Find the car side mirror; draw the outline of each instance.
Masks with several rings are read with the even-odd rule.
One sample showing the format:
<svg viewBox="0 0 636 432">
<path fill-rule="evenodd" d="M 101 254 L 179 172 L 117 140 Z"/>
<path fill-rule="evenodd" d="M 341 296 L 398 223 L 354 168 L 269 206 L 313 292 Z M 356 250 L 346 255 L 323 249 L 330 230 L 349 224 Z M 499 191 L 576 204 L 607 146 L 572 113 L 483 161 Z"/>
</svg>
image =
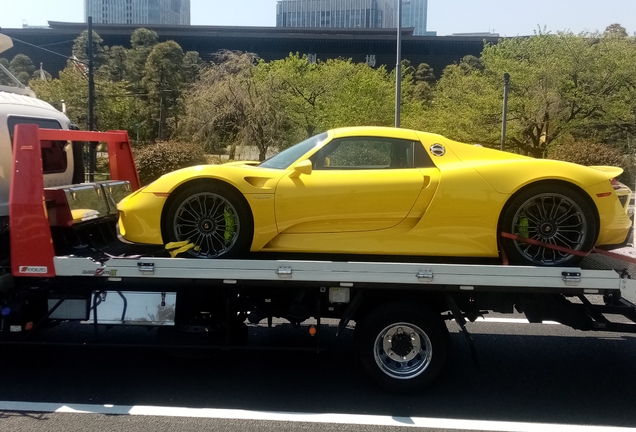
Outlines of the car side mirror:
<svg viewBox="0 0 636 432">
<path fill-rule="evenodd" d="M 312 173 L 312 161 L 307 159 L 300 162 L 292 166 L 293 172 L 294 173 L 290 174 L 290 178 L 297 178 L 302 174 L 306 174 L 308 175 Z"/>
</svg>

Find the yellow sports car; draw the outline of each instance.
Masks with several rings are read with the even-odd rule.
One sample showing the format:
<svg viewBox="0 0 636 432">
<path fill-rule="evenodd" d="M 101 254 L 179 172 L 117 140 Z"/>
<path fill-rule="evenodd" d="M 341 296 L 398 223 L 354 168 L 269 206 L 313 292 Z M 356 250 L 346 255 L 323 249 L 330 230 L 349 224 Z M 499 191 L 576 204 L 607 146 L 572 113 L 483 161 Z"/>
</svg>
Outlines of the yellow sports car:
<svg viewBox="0 0 636 432">
<path fill-rule="evenodd" d="M 191 167 L 170 173 L 125 198 L 118 206 L 120 234 L 130 242 L 152 244 L 180 242 L 186 255 L 203 258 L 236 257 L 251 251 L 402 255 L 446 257 L 495 257 L 505 254 L 510 262 L 518 264 L 566 266 L 575 263 L 579 257 L 571 251 L 588 251 L 595 246 L 613 246 L 625 243 L 632 225 L 627 211 L 630 190 L 613 179 L 623 171 L 614 167 L 586 167 L 560 161 L 537 159 L 452 141 L 443 136 L 404 129 L 373 127 L 338 128 L 317 135 L 283 151 L 262 163 L 235 163 Z M 502 237 L 501 233 L 513 234 L 514 238 Z"/>
</svg>

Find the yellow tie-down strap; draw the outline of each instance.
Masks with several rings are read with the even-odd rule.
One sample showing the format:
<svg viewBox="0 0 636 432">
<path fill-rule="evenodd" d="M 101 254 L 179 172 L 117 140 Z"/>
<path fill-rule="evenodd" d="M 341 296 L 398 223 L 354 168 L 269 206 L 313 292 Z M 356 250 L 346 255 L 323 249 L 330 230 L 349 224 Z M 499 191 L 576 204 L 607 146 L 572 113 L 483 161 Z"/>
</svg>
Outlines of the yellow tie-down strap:
<svg viewBox="0 0 636 432">
<path fill-rule="evenodd" d="M 170 242 L 165 245 L 165 249 L 168 251 L 172 258 L 174 258 L 178 255 L 186 252 L 192 249 L 199 251 L 199 247 L 195 246 L 196 245 L 188 240 L 184 241 L 176 242 Z"/>
</svg>

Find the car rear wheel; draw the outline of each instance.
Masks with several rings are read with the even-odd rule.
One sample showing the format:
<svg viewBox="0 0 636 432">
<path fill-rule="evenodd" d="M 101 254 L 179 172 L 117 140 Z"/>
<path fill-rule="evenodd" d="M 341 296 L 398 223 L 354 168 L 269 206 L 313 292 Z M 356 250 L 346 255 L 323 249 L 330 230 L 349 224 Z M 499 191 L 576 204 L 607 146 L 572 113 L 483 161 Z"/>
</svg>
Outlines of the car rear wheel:
<svg viewBox="0 0 636 432">
<path fill-rule="evenodd" d="M 595 243 L 598 231 L 596 220 L 592 207 L 578 192 L 564 185 L 547 184 L 532 186 L 518 194 L 506 207 L 502 216 L 501 230 L 524 239 L 530 239 L 549 246 L 528 243 L 522 240 L 502 238 L 502 247 L 511 263 L 523 265 L 554 266 L 575 265 L 582 257 L 572 254 L 569 250 L 586 252 L 590 251 Z M 564 248 L 559 251 L 550 247 Z"/>
<path fill-rule="evenodd" d="M 197 183 L 182 190 L 170 201 L 164 221 L 163 231 L 166 242 L 180 242 L 187 241 L 195 245 L 184 254 L 191 257 L 204 258 L 234 257 L 245 253 L 249 250 L 253 234 L 253 223 L 249 207 L 242 197 L 228 187 L 213 183 Z"/>
</svg>

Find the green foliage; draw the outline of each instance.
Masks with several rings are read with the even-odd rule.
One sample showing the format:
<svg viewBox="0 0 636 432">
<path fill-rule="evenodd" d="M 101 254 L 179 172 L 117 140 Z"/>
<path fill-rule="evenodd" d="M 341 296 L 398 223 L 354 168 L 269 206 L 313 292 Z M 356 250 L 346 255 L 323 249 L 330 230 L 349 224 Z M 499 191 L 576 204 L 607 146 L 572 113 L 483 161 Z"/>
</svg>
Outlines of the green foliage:
<svg viewBox="0 0 636 432">
<path fill-rule="evenodd" d="M 106 59 L 107 59 L 104 65 L 100 68 L 99 73 L 113 81 L 120 82 L 127 78 L 127 54 L 128 50 L 122 46 L 104 47 Z"/>
<path fill-rule="evenodd" d="M 203 145 L 209 150 L 220 150 L 226 146 L 230 148 L 230 154 L 236 145 L 254 146 L 258 149 L 261 160 L 265 159 L 269 147 L 283 141 L 288 137 L 289 124 L 287 114 L 278 103 L 275 95 L 279 89 L 274 79 L 257 68 L 255 56 L 249 54 L 224 51 L 218 53 L 213 64 L 203 70 L 199 79 L 185 95 L 185 114 L 180 131 L 181 136 Z"/>
<path fill-rule="evenodd" d="M 175 42 L 158 43 L 158 36 L 153 30 L 136 29 L 131 38 L 132 50 L 121 46 L 103 47 L 101 38 L 94 32 L 96 100 L 95 114 L 98 130 L 127 129 L 132 139 L 139 142 L 152 142 L 158 137 L 169 138 L 176 127 L 182 110 L 181 97 L 184 87 L 195 80 L 201 63 L 198 53 L 192 52 L 185 55 Z M 82 127 L 87 123 L 87 106 L 88 80 L 86 74 L 86 49 L 88 32 L 84 32 L 74 41 L 74 55 L 82 62 L 71 62 L 58 78 L 45 83 L 32 80 L 31 85 L 39 96 L 60 109 L 62 99 L 66 102 L 70 119 Z M 29 61 L 19 58 L 13 61 L 16 70 L 18 66 L 30 73 L 29 77 L 39 78 L 39 72 Z"/>
<path fill-rule="evenodd" d="M 203 70 L 200 79 L 184 97 L 186 114 L 179 133 L 184 137 L 192 137 L 211 151 L 220 151 L 226 146 L 231 150 L 236 145 L 251 145 L 257 148 L 262 161 L 270 147 L 275 147 L 280 150 L 325 130 L 341 126 L 370 125 L 392 125 L 394 112 L 394 76 L 383 68 L 373 69 L 364 64 L 356 64 L 349 60 L 329 60 L 325 62 L 309 63 L 306 58 L 293 53 L 285 59 L 270 62 L 260 61 L 253 55 L 227 52 L 218 53 L 215 63 Z M 404 83 L 405 106 L 408 106 L 412 87 L 409 81 Z"/>
<path fill-rule="evenodd" d="M 180 46 L 175 41 L 167 41 L 154 46 L 146 61 L 145 74 L 142 83 L 148 94 L 148 100 L 153 118 L 157 119 L 158 125 L 157 137 L 162 140 L 171 134 L 167 129 L 169 118 L 175 127 L 178 120 L 180 99 L 184 85 L 184 75 L 183 64 L 184 54 Z"/>
<path fill-rule="evenodd" d="M 621 38 L 625 38 L 629 36 L 627 31 L 624 27 L 617 23 L 615 23 L 610 25 L 606 28 L 604 32 L 604 36 L 611 36 Z"/>
<path fill-rule="evenodd" d="M 591 137 L 600 142 L 610 142 L 612 137 L 636 133 L 636 44 L 633 38 L 618 37 L 612 32 L 604 34 L 588 33 L 577 35 L 570 33 L 549 34 L 540 32 L 533 37 L 504 39 L 495 45 L 486 45 L 480 59 L 466 58 L 460 64 L 447 67 L 436 88 L 432 108 L 417 122 L 417 126 L 460 140 L 497 146 L 500 140 L 503 80 L 504 73 L 511 74 L 508 114 L 508 145 L 517 151 L 542 158 L 553 141 L 567 134 L 577 137 Z"/>
<path fill-rule="evenodd" d="M 72 51 L 74 57 L 81 62 L 88 64 L 87 48 L 88 46 L 88 31 L 84 30 L 75 40 Z M 94 66 L 97 69 L 105 62 L 107 57 L 103 45 L 103 40 L 94 30 L 92 34 L 93 39 L 92 43 Z"/>
<path fill-rule="evenodd" d="M 158 42 L 158 36 L 156 32 L 143 28 L 139 28 L 134 31 L 131 37 L 131 43 L 132 49 L 127 52 L 126 61 L 126 65 L 127 77 L 132 86 L 137 90 L 142 88 L 141 82 L 145 75 L 146 62 L 149 55 L 153 48 Z"/>
<path fill-rule="evenodd" d="M 159 142 L 155 144 L 149 144 L 136 149 L 134 153 L 135 160 L 140 178 L 141 184 L 147 184 L 157 179 L 162 175 L 175 170 L 191 166 L 201 165 L 207 163 L 207 159 L 202 147 L 198 145 L 184 142 L 174 141 L 168 142 Z"/>
<path fill-rule="evenodd" d="M 31 59 L 27 56 L 23 54 L 18 54 L 10 61 L 8 69 L 22 84 L 27 85 L 36 70 L 36 68 Z"/>
<path fill-rule="evenodd" d="M 325 99 L 325 120 L 324 129 L 346 126 L 361 126 L 365 125 L 390 126 L 394 125 L 394 98 L 395 74 L 387 72 L 384 67 L 374 69 L 362 63 L 355 64 L 348 60 L 328 60 L 325 64 L 325 69 L 347 74 L 346 78 L 339 83 L 338 87 L 333 89 Z M 409 89 L 405 81 L 403 91 L 403 96 L 405 100 Z"/>
<path fill-rule="evenodd" d="M 277 90 L 276 95 L 279 104 L 286 110 L 293 125 L 295 141 L 305 139 L 317 133 L 334 127 L 362 125 L 392 125 L 393 121 L 394 76 L 388 73 L 384 67 L 373 69 L 364 64 L 357 64 L 349 60 L 329 60 L 312 64 L 308 63 L 307 58 L 297 54 L 289 56 L 285 59 L 268 63 L 262 62 L 258 65 L 260 71 L 271 78 Z"/>
<path fill-rule="evenodd" d="M 10 61 L 5 58 L 0 58 L 0 64 L 12 73 L 23 85 L 28 86 L 31 79 L 40 79 L 41 75 L 40 69 L 35 66 L 30 58 L 23 54 L 18 54 Z M 15 86 L 16 84 L 4 72 L 0 71 L 0 85 Z M 46 79 L 51 79 L 51 75 L 47 71 L 43 71 Z"/>
<path fill-rule="evenodd" d="M 58 79 L 45 81 L 37 80 L 31 80 L 30 85 L 40 99 L 44 100 L 61 110 L 61 100 L 65 101 L 67 108 L 67 115 L 73 123 L 85 127 L 87 120 L 88 90 L 87 79 L 82 69 L 71 63 L 60 74 Z M 98 130 L 114 130 L 131 129 L 135 123 L 135 114 L 138 110 L 136 98 L 130 98 L 124 82 L 114 82 L 98 76 L 95 81 L 96 94 L 95 117 Z"/>
<path fill-rule="evenodd" d="M 433 69 L 428 64 L 424 63 L 419 64 L 416 69 L 408 61 L 404 61 L 403 63 L 406 79 L 412 81 L 412 86 L 411 97 L 416 101 L 420 101 L 427 105 L 431 103 L 433 99 L 433 91 L 436 84 L 436 80 Z"/>
<path fill-rule="evenodd" d="M 183 70 L 184 78 L 185 82 L 190 84 L 195 82 L 199 75 L 204 65 L 204 63 L 200 57 L 198 52 L 194 51 L 189 51 L 184 54 L 183 60 Z"/>
</svg>

